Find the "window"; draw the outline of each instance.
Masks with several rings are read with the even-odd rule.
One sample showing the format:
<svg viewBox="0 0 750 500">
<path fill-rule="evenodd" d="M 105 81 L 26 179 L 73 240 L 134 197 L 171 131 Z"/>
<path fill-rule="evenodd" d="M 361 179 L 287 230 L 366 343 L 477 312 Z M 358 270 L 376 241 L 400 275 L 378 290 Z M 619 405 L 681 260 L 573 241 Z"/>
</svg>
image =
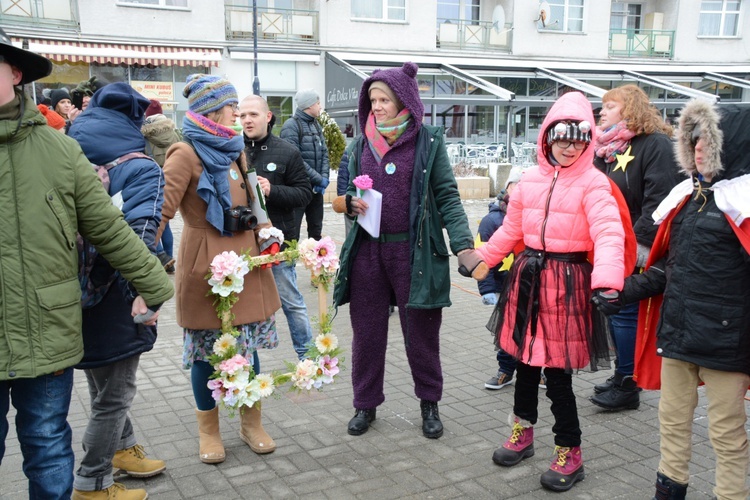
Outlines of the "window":
<svg viewBox="0 0 750 500">
<path fill-rule="evenodd" d="M 479 19 L 480 13 L 480 0 L 438 0 L 437 11 L 437 19 L 438 25 L 448 20 L 455 22 L 458 20 L 465 21 L 470 24 L 476 23 Z"/>
<path fill-rule="evenodd" d="M 272 133 L 278 136 L 284 122 L 294 115 L 294 109 L 292 101 L 293 101 L 292 96 L 267 95 L 266 98 L 269 108 L 273 113 L 276 118 Z"/>
<path fill-rule="evenodd" d="M 169 7 L 187 7 L 188 0 L 117 0 L 121 3 L 126 3 L 144 5 L 152 6 Z"/>
<path fill-rule="evenodd" d="M 583 22 L 584 0 L 549 0 L 548 3 L 550 7 L 550 18 L 543 24 L 539 20 L 538 27 L 540 29 L 562 31 L 567 32 L 583 32 Z"/>
<path fill-rule="evenodd" d="M 698 36 L 733 37 L 738 36 L 738 28 L 741 2 L 738 0 L 715 0 L 713 1 L 702 1 L 700 9 L 699 29 Z"/>
<path fill-rule="evenodd" d="M 351 0 L 352 18 L 394 21 L 406 21 L 406 0 Z"/>
<path fill-rule="evenodd" d="M 642 6 L 639 4 L 619 3 L 612 3 L 610 23 L 610 29 L 615 30 L 639 30 L 641 27 L 641 12 Z"/>
</svg>

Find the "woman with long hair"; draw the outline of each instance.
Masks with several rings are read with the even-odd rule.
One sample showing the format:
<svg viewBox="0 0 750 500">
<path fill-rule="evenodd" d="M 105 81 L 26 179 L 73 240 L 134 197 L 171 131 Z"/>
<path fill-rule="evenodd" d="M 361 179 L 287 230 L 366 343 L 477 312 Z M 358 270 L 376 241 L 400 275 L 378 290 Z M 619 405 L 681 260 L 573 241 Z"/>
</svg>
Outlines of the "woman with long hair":
<svg viewBox="0 0 750 500">
<path fill-rule="evenodd" d="M 205 278 L 212 259 L 223 251 L 247 252 L 256 257 L 272 241 L 259 239 L 258 233 L 264 225 L 237 227 L 225 226 L 225 213 L 238 206 L 252 206 L 252 191 L 247 188 L 243 137 L 230 127 L 237 121 L 238 97 L 234 86 L 226 79 L 211 75 L 195 74 L 188 77 L 183 94 L 188 99 L 189 109 L 183 120 L 183 142 L 176 143 L 168 150 L 163 169 L 166 183 L 159 236 L 179 207 L 184 223 L 175 278 L 177 323 L 184 329 L 183 367 L 190 370 L 200 437 L 200 459 L 205 463 L 218 463 L 224 461 L 225 453 L 220 434 L 218 408 L 206 384 L 214 369 L 208 360 L 214 343 L 221 335 L 220 322 L 208 292 L 210 288 Z M 278 343 L 274 313 L 281 306 L 271 269 L 256 269 L 245 275 L 244 288 L 232 310 L 234 316 L 233 325 L 241 333 L 237 341 L 238 351 L 252 363 L 256 374 L 260 371 L 257 348 L 275 348 Z M 255 453 L 269 453 L 275 450 L 275 443 L 261 426 L 260 404 L 242 411 L 240 436 Z"/>
<path fill-rule="evenodd" d="M 595 166 L 609 176 L 621 191 L 627 203 L 638 247 L 638 256 L 634 273 L 638 273 L 645 264 L 657 230 L 652 217 L 653 212 L 674 186 L 683 178 L 675 161 L 671 138 L 673 134 L 672 127 L 664 122 L 659 112 L 650 102 L 645 92 L 635 85 L 629 84 L 608 91 L 603 97 L 597 136 L 595 144 Z M 633 377 L 636 330 L 638 318 L 638 302 L 622 307 L 619 313 L 610 317 L 611 332 L 616 351 L 615 372 L 607 381 L 594 387 L 593 403 L 608 410 L 638 409 L 640 403 L 639 390 Z"/>
</svg>

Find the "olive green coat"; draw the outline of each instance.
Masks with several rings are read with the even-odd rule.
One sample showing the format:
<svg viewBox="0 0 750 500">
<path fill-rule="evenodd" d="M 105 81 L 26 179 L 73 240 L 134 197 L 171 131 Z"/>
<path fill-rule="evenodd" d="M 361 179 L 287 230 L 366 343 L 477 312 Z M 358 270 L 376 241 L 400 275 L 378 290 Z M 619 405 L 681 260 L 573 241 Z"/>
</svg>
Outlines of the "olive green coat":
<svg viewBox="0 0 750 500">
<path fill-rule="evenodd" d="M 48 126 L 31 99 L 26 98 L 22 120 L 0 120 L 0 380 L 37 377 L 73 366 L 81 360 L 83 353 L 76 231 L 80 232 L 132 283 L 149 305 L 161 304 L 173 296 L 173 287 L 158 259 L 150 254 L 147 248 L 126 223 L 120 211 L 115 207 L 89 162 L 75 141 Z"/>
<path fill-rule="evenodd" d="M 408 307 L 422 309 L 440 308 L 450 306 L 450 281 L 449 254 L 443 233 L 443 226 L 447 231 L 452 251 L 457 254 L 461 250 L 474 248 L 473 238 L 460 198 L 456 181 L 446 151 L 441 128 L 422 124 L 417 141 L 410 199 L 411 286 Z M 349 302 L 349 277 L 352 265 L 364 233 L 359 225 L 355 223 L 341 250 L 340 265 L 333 296 L 334 305 L 338 306 Z M 356 195 L 352 181 L 359 175 L 358 156 L 362 150 L 358 147 L 350 154 L 348 195 Z"/>
</svg>

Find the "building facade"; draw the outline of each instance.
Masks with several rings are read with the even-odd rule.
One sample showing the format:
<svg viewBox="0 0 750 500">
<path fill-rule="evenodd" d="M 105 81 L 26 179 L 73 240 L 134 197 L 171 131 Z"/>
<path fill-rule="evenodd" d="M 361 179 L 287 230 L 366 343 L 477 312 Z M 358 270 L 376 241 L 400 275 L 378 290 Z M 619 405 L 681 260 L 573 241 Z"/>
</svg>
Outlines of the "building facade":
<svg viewBox="0 0 750 500">
<path fill-rule="evenodd" d="M 242 96 L 252 93 L 256 65 L 261 92 L 282 122 L 294 112 L 293 94 L 300 88 L 316 88 L 326 108 L 350 137 L 357 133 L 356 106 L 361 79 L 374 69 L 414 61 L 420 65 L 419 83 L 428 122 L 443 126 L 448 140 L 468 144 L 482 142 L 510 150 L 511 142 L 534 141 L 545 112 L 559 95 L 571 89 L 581 90 L 597 108 L 605 90 L 627 83 L 638 83 L 669 119 L 688 99 L 698 96 L 723 102 L 750 103 L 750 41 L 743 30 L 750 25 L 750 0 L 646 0 L 633 2 L 592 0 L 261 0 L 257 0 L 255 17 L 252 0 L 0 0 L 0 23 L 16 44 L 44 54 L 55 61 L 54 73 L 34 86 L 36 94 L 46 87 L 71 87 L 95 74 L 103 82 L 127 81 L 146 96 L 161 100 L 167 113 L 179 122 L 188 105 L 180 92 L 189 73 L 206 72 L 228 75 Z"/>
</svg>

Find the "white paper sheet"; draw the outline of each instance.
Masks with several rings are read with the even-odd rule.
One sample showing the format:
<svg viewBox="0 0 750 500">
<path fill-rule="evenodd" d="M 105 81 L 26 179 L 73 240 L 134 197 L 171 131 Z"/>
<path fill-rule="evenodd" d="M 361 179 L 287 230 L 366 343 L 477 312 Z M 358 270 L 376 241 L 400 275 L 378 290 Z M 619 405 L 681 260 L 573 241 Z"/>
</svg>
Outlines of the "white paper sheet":
<svg viewBox="0 0 750 500">
<path fill-rule="evenodd" d="M 382 207 L 382 193 L 373 189 L 366 189 L 361 197 L 361 199 L 369 205 L 365 215 L 360 215 L 356 218 L 359 225 L 373 237 L 378 239 L 380 232 L 380 226 Z"/>
<path fill-rule="evenodd" d="M 264 224 L 270 221 L 265 207 L 265 200 L 257 178 L 257 173 L 253 170 L 249 170 L 247 173 L 247 177 L 250 190 L 255 194 L 254 199 L 251 207 L 253 215 L 257 217 L 258 224 Z"/>
</svg>

